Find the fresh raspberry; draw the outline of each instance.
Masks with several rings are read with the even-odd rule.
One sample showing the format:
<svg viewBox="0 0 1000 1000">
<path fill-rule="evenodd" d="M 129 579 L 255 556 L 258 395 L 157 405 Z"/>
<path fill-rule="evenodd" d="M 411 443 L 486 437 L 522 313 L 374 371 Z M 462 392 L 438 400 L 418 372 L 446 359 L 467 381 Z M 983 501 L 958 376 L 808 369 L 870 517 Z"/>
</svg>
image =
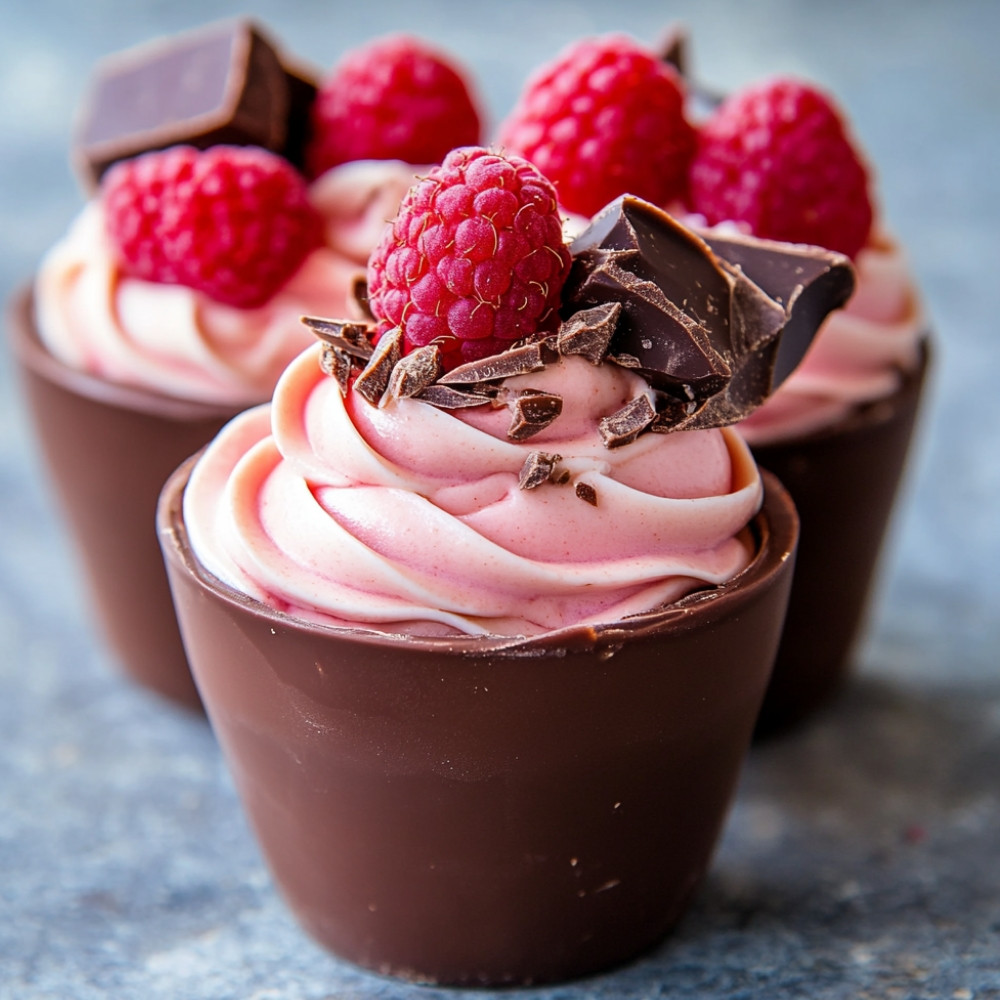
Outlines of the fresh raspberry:
<svg viewBox="0 0 1000 1000">
<path fill-rule="evenodd" d="M 570 211 L 590 217 L 621 194 L 631 193 L 663 207 L 685 194 L 688 165 L 695 149 L 695 132 L 684 116 L 684 85 L 674 69 L 626 36 L 614 35 L 577 42 L 533 75 L 514 110 L 500 127 L 500 145 L 531 160 L 555 184 L 561 204 Z"/>
<path fill-rule="evenodd" d="M 763 238 L 817 245 L 853 256 L 864 246 L 871 228 L 873 215 L 867 170 L 832 99 L 813 86 L 790 78 L 775 78 L 738 91 L 720 106 L 701 129 L 698 151 L 691 169 L 691 207 L 713 225 L 726 220 L 746 223 L 754 234 Z"/>
<path fill-rule="evenodd" d="M 415 164 L 438 164 L 452 148 L 476 144 L 480 139 L 480 118 L 461 70 L 420 40 L 403 34 L 376 40 L 347 54 L 320 89 L 312 108 L 312 136 L 307 152 L 307 166 L 312 177 L 344 162 L 363 159 L 396 159 Z"/>
<path fill-rule="evenodd" d="M 153 282 L 183 285 L 200 291 L 218 301 L 246 309 L 262 305 L 294 274 L 310 251 L 321 243 L 322 221 L 308 200 L 305 180 L 281 157 L 256 147 L 216 146 L 203 151 L 186 146 L 177 146 L 117 163 L 105 176 L 102 186 L 107 230 L 124 273 Z"/>
<path fill-rule="evenodd" d="M 445 368 L 502 351 L 516 341 L 552 327 L 557 320 L 560 292 L 569 270 L 570 256 L 563 239 L 554 186 L 531 164 L 517 156 L 504 156 L 478 146 L 451 151 L 442 164 L 411 188 L 368 262 L 369 303 L 379 322 L 379 333 L 401 325 L 407 350 L 434 342 L 441 347 Z"/>
</svg>

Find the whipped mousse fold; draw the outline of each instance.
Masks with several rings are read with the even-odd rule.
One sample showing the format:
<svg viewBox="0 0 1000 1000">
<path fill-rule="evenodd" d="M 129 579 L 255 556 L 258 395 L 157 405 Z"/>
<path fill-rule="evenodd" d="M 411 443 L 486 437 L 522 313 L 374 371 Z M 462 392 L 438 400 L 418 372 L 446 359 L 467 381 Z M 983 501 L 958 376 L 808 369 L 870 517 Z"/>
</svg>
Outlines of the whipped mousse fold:
<svg viewBox="0 0 1000 1000">
<path fill-rule="evenodd" d="M 195 467 L 184 495 L 184 519 L 193 550 L 211 573 L 241 593 L 307 621 L 412 634 L 530 635 L 576 625 L 615 622 L 729 581 L 749 565 L 755 546 L 747 527 L 761 506 L 761 480 L 746 444 L 725 425 L 757 406 L 771 389 L 780 357 L 805 351 L 810 341 L 793 301 L 824 302 L 823 315 L 848 296 L 854 279 L 846 257 L 748 240 L 741 249 L 773 285 L 776 262 L 815 263 L 788 305 L 664 212 L 629 196 L 610 205 L 572 245 L 574 259 L 560 332 L 442 373 L 433 346 L 402 356 L 397 330 L 368 345 L 363 324 L 307 319 L 324 341 L 303 352 L 281 376 L 272 403 L 235 419 L 208 448 Z M 778 351 L 784 329 L 796 328 L 797 342 Z"/>
</svg>

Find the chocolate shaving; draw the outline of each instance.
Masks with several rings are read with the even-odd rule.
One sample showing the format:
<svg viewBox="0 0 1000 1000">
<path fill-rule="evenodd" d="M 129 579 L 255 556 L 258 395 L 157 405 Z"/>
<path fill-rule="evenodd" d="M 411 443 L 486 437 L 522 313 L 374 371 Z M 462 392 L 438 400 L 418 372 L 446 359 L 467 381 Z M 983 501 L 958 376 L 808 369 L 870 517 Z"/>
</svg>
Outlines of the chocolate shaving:
<svg viewBox="0 0 1000 1000">
<path fill-rule="evenodd" d="M 397 327 L 386 332 L 379 340 L 369 361 L 355 381 L 354 387 L 371 405 L 378 405 L 387 389 L 393 368 L 398 364 L 402 355 L 403 334 L 401 329 Z"/>
<path fill-rule="evenodd" d="M 545 347 L 542 341 L 532 341 L 504 352 L 458 366 L 447 373 L 439 380 L 441 384 L 472 384 L 502 380 L 520 375 L 532 373 L 545 367 Z"/>
<path fill-rule="evenodd" d="M 324 342 L 322 346 L 320 365 L 324 373 L 336 379 L 342 395 L 347 393 L 351 376 L 355 367 L 355 362 L 350 355 L 340 349 Z"/>
<path fill-rule="evenodd" d="M 519 477 L 519 487 L 526 490 L 536 488 L 551 479 L 557 462 L 561 461 L 561 455 L 535 451 L 528 454 L 522 466 Z"/>
<path fill-rule="evenodd" d="M 511 394 L 507 399 L 512 411 L 512 420 L 507 432 L 509 438 L 519 441 L 528 439 L 543 430 L 557 418 L 562 410 L 563 401 L 559 395 L 538 390 L 526 389 Z"/>
<path fill-rule="evenodd" d="M 439 348 L 435 345 L 429 345 L 417 349 L 402 357 L 391 371 L 388 387 L 389 395 L 398 398 L 408 398 L 417 396 L 433 384 L 440 375 L 442 369 Z"/>
<path fill-rule="evenodd" d="M 354 321 L 303 316 L 300 321 L 309 328 L 318 339 L 359 360 L 366 361 L 372 357 L 373 349 L 370 338 L 372 330 L 367 324 Z"/>
<path fill-rule="evenodd" d="M 607 354 L 608 346 L 615 331 L 622 307 L 619 302 L 608 302 L 576 313 L 562 323 L 556 341 L 556 348 L 560 355 L 581 355 L 594 365 L 600 364 Z"/>
<path fill-rule="evenodd" d="M 646 394 L 642 394 L 611 415 L 602 419 L 599 424 L 599 431 L 605 446 L 609 449 L 620 447 L 630 443 L 644 430 L 651 425 L 657 416 L 657 412 Z"/>
<path fill-rule="evenodd" d="M 577 482 L 575 489 L 576 496 L 595 507 L 598 506 L 597 493 L 593 486 L 584 482 Z"/>
<path fill-rule="evenodd" d="M 442 409 L 451 410 L 475 407 L 494 402 L 493 396 L 475 392 L 465 392 L 439 383 L 435 383 L 425 388 L 417 397 L 421 400 Z"/>
</svg>

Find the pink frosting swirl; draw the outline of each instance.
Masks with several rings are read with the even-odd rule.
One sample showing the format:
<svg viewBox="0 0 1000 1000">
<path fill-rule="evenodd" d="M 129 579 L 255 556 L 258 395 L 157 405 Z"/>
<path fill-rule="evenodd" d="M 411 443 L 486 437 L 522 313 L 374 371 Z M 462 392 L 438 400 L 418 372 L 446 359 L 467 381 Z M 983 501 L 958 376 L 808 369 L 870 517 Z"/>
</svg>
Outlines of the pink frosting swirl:
<svg viewBox="0 0 1000 1000">
<path fill-rule="evenodd" d="M 66 236 L 43 259 L 35 284 L 36 313 L 40 337 L 54 356 L 73 367 L 106 379 L 187 399 L 244 407 L 268 399 L 281 372 L 313 339 L 300 321 L 301 315 L 350 316 L 353 280 L 366 264 L 368 254 L 420 168 L 394 161 L 361 161 L 330 170 L 311 185 L 310 198 L 325 219 L 325 245 L 313 252 L 283 288 L 261 308 L 241 309 L 219 303 L 189 288 L 151 283 L 122 275 L 108 243 L 99 201 L 89 202 Z"/>
<path fill-rule="evenodd" d="M 485 407 L 449 413 L 415 399 L 391 400 L 375 408 L 351 391 L 343 397 L 334 379 L 320 372 L 318 345 L 299 356 L 280 379 L 272 405 L 250 410 L 229 424 L 198 461 L 185 492 L 184 517 L 193 550 L 209 571 L 241 592 L 307 620 L 417 634 L 529 635 L 580 623 L 610 622 L 669 603 L 699 587 L 728 581 L 748 564 L 754 550 L 746 526 L 759 508 L 763 489 L 747 446 L 731 429 L 641 436 L 632 443 L 609 451 L 599 437 L 597 422 L 649 387 L 635 374 L 612 365 L 594 366 L 579 358 L 567 358 L 539 373 L 508 380 L 508 385 L 560 392 L 564 411 L 545 431 L 522 443 L 507 439 L 508 412 Z M 530 451 L 557 453 L 570 481 L 521 490 L 518 473 Z M 577 497 L 576 482 L 593 487 L 596 506 Z"/>
<path fill-rule="evenodd" d="M 855 261 L 858 286 L 845 307 L 830 314 L 800 365 L 762 406 L 739 424 L 740 431 L 751 444 L 764 444 L 799 436 L 833 425 L 850 414 L 855 408 L 888 397 L 900 387 L 905 373 L 915 370 L 925 329 L 925 319 L 905 257 L 898 245 L 887 238 L 876 239 L 861 251 Z"/>
</svg>

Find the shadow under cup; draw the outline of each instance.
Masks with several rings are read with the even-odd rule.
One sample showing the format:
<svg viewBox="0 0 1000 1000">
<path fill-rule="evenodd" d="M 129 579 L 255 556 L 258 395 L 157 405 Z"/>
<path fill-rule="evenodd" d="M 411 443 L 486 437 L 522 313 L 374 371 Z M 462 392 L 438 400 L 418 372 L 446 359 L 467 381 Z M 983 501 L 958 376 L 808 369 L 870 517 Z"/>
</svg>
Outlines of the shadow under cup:
<svg viewBox="0 0 1000 1000">
<path fill-rule="evenodd" d="M 155 517 L 157 498 L 164 482 L 183 460 L 205 445 L 238 410 L 232 407 L 192 402 L 110 382 L 63 365 L 43 346 L 36 331 L 30 290 L 22 289 L 7 306 L 8 334 L 38 442 L 64 518 L 69 524 L 84 570 L 91 600 L 104 634 L 128 674 L 143 685 L 191 708 L 201 705 L 187 665 L 156 536 Z"/>
<path fill-rule="evenodd" d="M 793 568 L 799 521 L 788 495 L 767 473 L 764 508 L 753 524 L 759 552 L 744 573 L 721 588 L 694 594 L 668 608 L 604 627 L 575 627 L 527 639 L 487 637 L 422 638 L 311 625 L 232 591 L 202 568 L 189 546 L 181 512 L 190 461 L 171 478 L 160 499 L 159 531 L 184 638 L 198 687 L 275 881 L 303 928 L 334 953 L 354 963 L 411 981 L 461 985 L 544 982 L 574 978 L 627 960 L 657 943 L 676 922 L 706 870 L 736 784 L 778 644 Z"/>
</svg>

